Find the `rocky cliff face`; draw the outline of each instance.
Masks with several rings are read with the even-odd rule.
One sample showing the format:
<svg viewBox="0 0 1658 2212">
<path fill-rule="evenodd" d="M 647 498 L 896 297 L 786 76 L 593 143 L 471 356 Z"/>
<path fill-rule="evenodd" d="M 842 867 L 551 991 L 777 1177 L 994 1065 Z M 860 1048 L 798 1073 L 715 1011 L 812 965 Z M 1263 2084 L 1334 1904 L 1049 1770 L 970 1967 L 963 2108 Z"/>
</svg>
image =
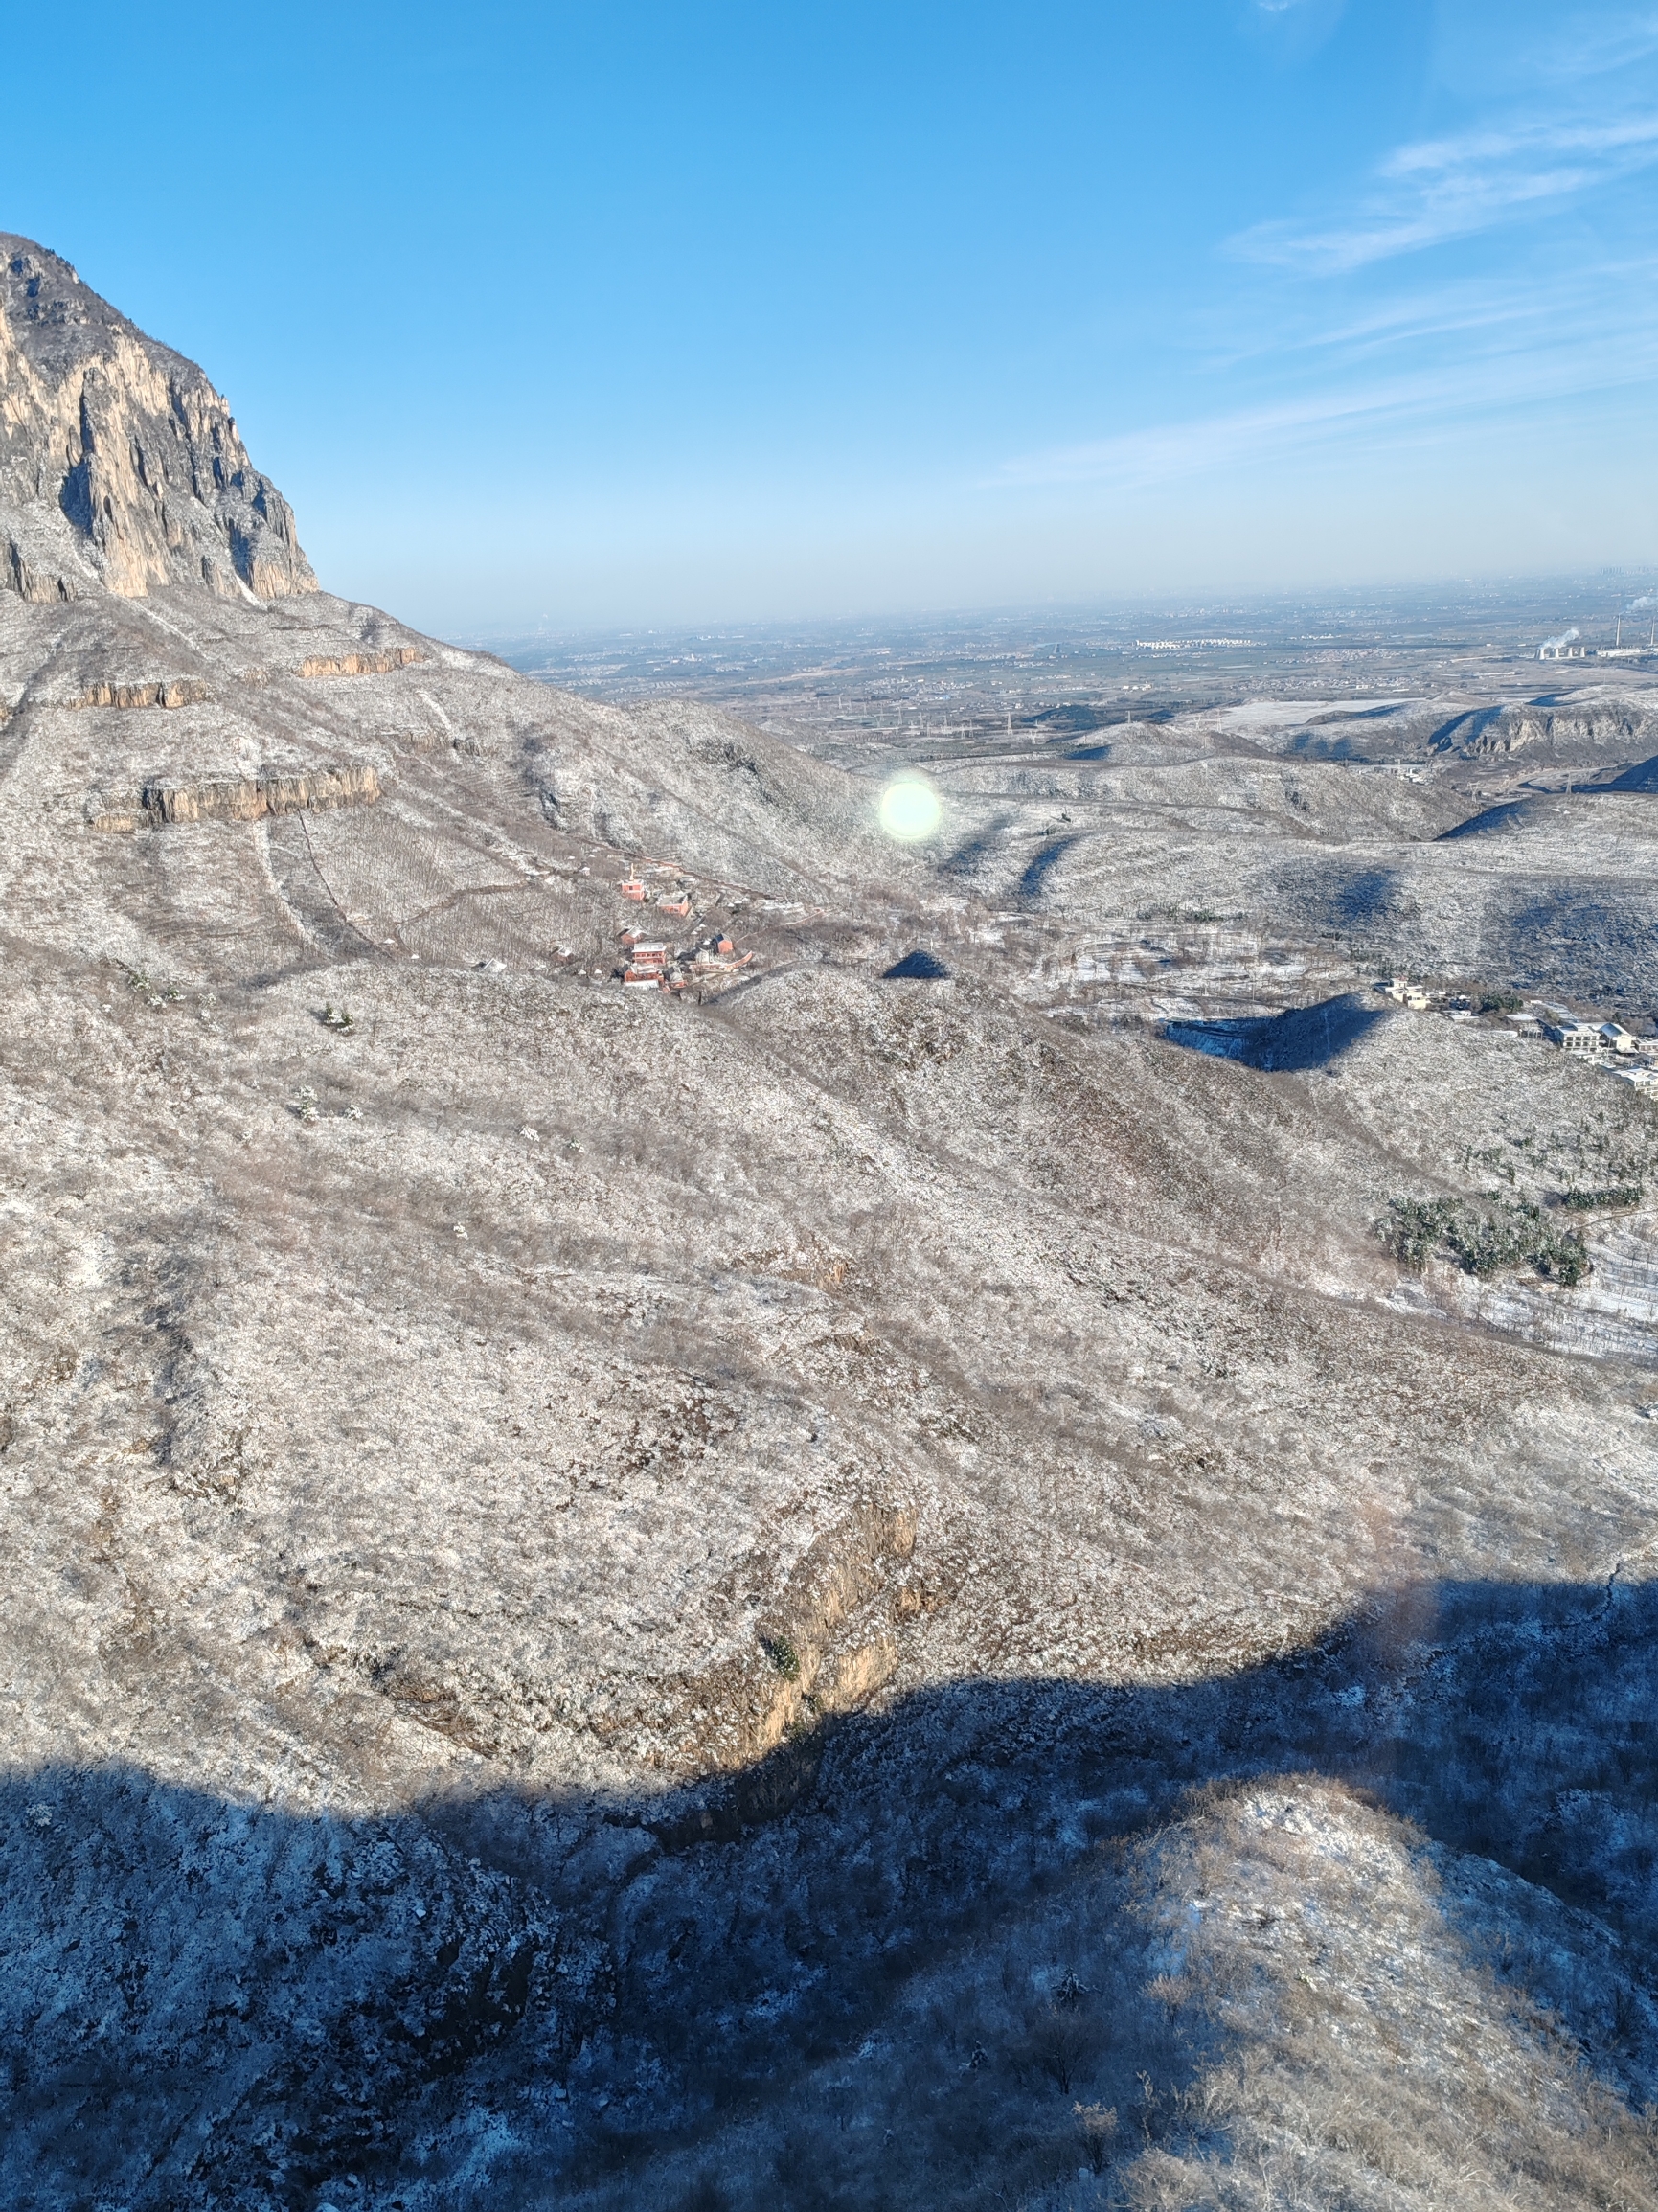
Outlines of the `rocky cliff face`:
<svg viewBox="0 0 1658 2212">
<path fill-rule="evenodd" d="M 152 587 L 187 582 L 266 600 L 316 589 L 316 581 L 297 540 L 292 513 L 273 484 L 253 467 L 225 402 L 195 365 L 151 340 L 83 285 L 68 262 L 23 239 L 0 233 L 0 586 L 33 601 L 71 600 L 98 592 L 143 598 Z"/>
</svg>

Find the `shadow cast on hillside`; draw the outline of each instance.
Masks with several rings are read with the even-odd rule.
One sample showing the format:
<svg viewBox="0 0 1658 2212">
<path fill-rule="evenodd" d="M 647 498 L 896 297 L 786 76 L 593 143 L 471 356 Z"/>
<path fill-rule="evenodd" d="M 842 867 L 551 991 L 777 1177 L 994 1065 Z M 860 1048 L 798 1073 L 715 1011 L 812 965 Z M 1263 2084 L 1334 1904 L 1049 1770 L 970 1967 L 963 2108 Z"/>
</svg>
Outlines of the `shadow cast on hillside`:
<svg viewBox="0 0 1658 2212">
<path fill-rule="evenodd" d="M 1042 847 L 1022 871 L 1018 886 L 1020 896 L 1033 901 L 1041 896 L 1049 876 L 1070 850 L 1082 841 L 1079 833 L 1056 836 Z"/>
<path fill-rule="evenodd" d="M 1493 805 L 1455 825 L 1442 833 L 1435 841 L 1444 843 L 1475 838 L 1523 827 L 1539 810 L 1536 799 L 1524 799 Z"/>
<path fill-rule="evenodd" d="M 1479 1855 L 1547 1889 L 1648 1960 L 1658 1908 L 1658 1585 L 1628 1585 L 1445 1584 L 1410 1588 L 1315 1649 L 1188 1687 L 1107 1688 L 1062 1680 L 958 1683 L 826 1724 L 733 1781 L 646 1807 L 497 1791 L 363 1820 L 239 1806 L 126 1769 L 46 1768 L 0 1782 L 5 2097 L 0 2176 L 7 2203 L 314 2207 L 324 2184 L 344 2212 L 346 2176 L 381 2191 L 417 2175 L 458 2206 L 488 2198 L 430 2165 L 442 2130 L 474 2108 L 520 2111 L 545 2174 L 597 2159 L 620 2173 L 737 2099 L 776 2096 L 791 2072 L 855 2044 L 907 1974 L 1079 1875 L 1100 1841 L 1154 1830 L 1198 1784 L 1308 1769 L 1365 1789 L 1449 1850 Z M 1604 2064 L 1619 2030 L 1595 2017 L 1562 1958 L 1557 1986 L 1535 1991 Z M 1624 2078 L 1650 2095 L 1640 2054 L 1623 2054 Z"/>
<path fill-rule="evenodd" d="M 1388 1010 L 1367 1005 L 1362 994 L 1354 992 L 1267 1017 L 1169 1021 L 1163 1033 L 1173 1043 L 1215 1057 L 1235 1060 L 1264 1072 L 1306 1072 L 1327 1066 L 1387 1016 Z"/>
<path fill-rule="evenodd" d="M 1551 819 L 1582 819 L 1568 814 L 1572 802 L 1604 796 L 1626 796 L 1658 793 L 1658 756 L 1625 769 L 1609 779 L 1568 782 L 1563 790 L 1538 791 L 1520 799 L 1501 802 L 1488 807 L 1441 833 L 1435 842 L 1443 843 L 1488 836 L 1550 823 Z"/>
<path fill-rule="evenodd" d="M 1658 793 L 1658 756 L 1653 756 L 1624 770 L 1618 776 L 1603 784 L 1586 787 L 1588 790 L 1614 793 Z"/>
<path fill-rule="evenodd" d="M 916 948 L 881 971 L 881 981 L 937 981 L 949 979 L 950 971 L 946 964 L 935 954 L 924 948 Z"/>
</svg>

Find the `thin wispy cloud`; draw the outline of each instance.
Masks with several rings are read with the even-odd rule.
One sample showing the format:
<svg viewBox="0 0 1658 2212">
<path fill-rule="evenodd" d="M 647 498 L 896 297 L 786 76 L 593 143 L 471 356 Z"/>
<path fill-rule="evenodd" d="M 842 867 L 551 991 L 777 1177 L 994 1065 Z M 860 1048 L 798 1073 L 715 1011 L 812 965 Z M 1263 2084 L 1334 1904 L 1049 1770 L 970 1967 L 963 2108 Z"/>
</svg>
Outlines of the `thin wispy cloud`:
<svg viewBox="0 0 1658 2212">
<path fill-rule="evenodd" d="M 1378 421 L 1403 404 L 1402 395 L 1382 390 L 1313 399 L 1146 428 L 1077 445 L 1025 456 L 1005 464 L 990 483 L 1009 488 L 1091 483 L 1139 489 L 1250 460 L 1268 459 L 1287 448 L 1340 431 L 1361 418 Z"/>
<path fill-rule="evenodd" d="M 1658 165 L 1658 15 L 1601 14 L 1556 28 L 1547 51 L 1510 46 L 1503 56 L 1507 81 L 1544 82 L 1560 97 L 1546 115 L 1526 100 L 1488 101 L 1460 126 L 1399 144 L 1353 192 L 1346 210 L 1320 221 L 1266 223 L 1230 241 L 1234 258 L 1280 268 L 1283 280 L 1218 285 L 1200 312 L 1204 377 L 1228 393 L 1228 404 L 1205 409 L 1200 399 L 1111 436 L 1028 451 L 1011 459 L 988 481 L 1004 489 L 1076 486 L 1128 492 L 1214 476 L 1362 462 L 1371 478 L 1407 451 L 1474 443 L 1488 433 L 1553 441 L 1581 425 L 1629 416 L 1611 397 L 1658 380 L 1658 259 L 1627 206 L 1599 223 L 1600 250 L 1533 248 L 1533 240 L 1497 228 L 1537 221 L 1559 205 Z M 1423 246 L 1483 232 L 1493 234 L 1476 267 L 1431 279 L 1401 258 Z M 1341 312 L 1330 312 L 1329 275 L 1361 272 L 1339 291 Z"/>
<path fill-rule="evenodd" d="M 1380 167 L 1376 188 L 1349 217 L 1320 225 L 1283 219 L 1258 225 L 1228 241 L 1238 258 L 1317 273 L 1338 273 L 1477 233 L 1519 215 L 1621 180 L 1658 162 L 1657 104 L 1646 112 L 1601 125 L 1539 119 L 1402 147 Z"/>
<path fill-rule="evenodd" d="M 1335 444 L 1351 450 L 1413 439 L 1434 429 L 1644 384 L 1658 375 L 1658 308 L 1585 353 L 1574 340 L 1528 349 L 1495 346 L 1473 374 L 1467 361 L 1348 383 L 1272 404 L 1145 427 L 1112 437 L 1022 456 L 1004 464 L 986 489 L 1094 484 L 1126 490 L 1306 456 Z"/>
<path fill-rule="evenodd" d="M 1216 349 L 1215 366 L 1223 373 L 1255 362 L 1302 358 L 1321 360 L 1337 372 L 1356 370 L 1380 357 L 1454 343 L 1458 360 L 1470 367 L 1490 352 L 1556 345 L 1562 331 L 1584 328 L 1592 316 L 1598 353 L 1609 348 L 1620 355 L 1632 344 L 1644 358 L 1658 320 L 1658 256 L 1627 254 L 1516 275 L 1465 278 L 1385 296 L 1331 321 L 1321 314 L 1289 317 L 1279 301 L 1247 338 L 1234 329 Z"/>
<path fill-rule="evenodd" d="M 1524 57 L 1536 74 L 1548 76 L 1553 81 L 1576 80 L 1629 69 L 1658 54 L 1658 12 L 1647 11 L 1638 15 L 1580 16 L 1567 20 L 1564 36 L 1557 34 Z"/>
<path fill-rule="evenodd" d="M 1658 14 L 1576 18 L 1561 26 L 1544 45 L 1504 56 L 1505 76 L 1529 87 L 1525 97 L 1457 130 L 1405 143 L 1384 159 L 1348 208 L 1317 219 L 1286 217 L 1257 224 L 1227 241 L 1234 258 L 1312 275 L 1335 275 L 1488 230 L 1616 184 L 1658 163 L 1658 87 L 1647 65 L 1658 56 Z"/>
</svg>

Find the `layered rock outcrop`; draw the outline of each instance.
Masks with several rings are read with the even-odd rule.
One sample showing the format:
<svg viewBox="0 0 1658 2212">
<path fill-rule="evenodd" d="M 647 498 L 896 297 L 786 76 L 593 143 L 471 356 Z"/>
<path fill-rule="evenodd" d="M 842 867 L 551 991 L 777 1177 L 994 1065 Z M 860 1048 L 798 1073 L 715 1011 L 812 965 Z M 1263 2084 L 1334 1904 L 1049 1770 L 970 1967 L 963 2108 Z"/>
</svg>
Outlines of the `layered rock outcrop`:
<svg viewBox="0 0 1658 2212">
<path fill-rule="evenodd" d="M 196 365 L 150 339 L 88 288 L 61 258 L 19 237 L 0 233 L 0 587 L 35 602 L 71 600 L 101 591 L 140 598 L 155 587 L 188 582 L 267 600 L 317 589 L 315 578 L 298 541 L 292 513 L 275 486 L 253 467 L 226 403 Z"/>
<path fill-rule="evenodd" d="M 417 648 L 404 647 L 383 651 L 350 652 L 345 654 L 309 656 L 302 662 L 297 673 L 303 678 L 326 678 L 385 673 L 418 663 L 422 656 Z"/>
<path fill-rule="evenodd" d="M 102 678 L 86 686 L 75 703 L 78 707 L 131 710 L 156 708 L 173 710 L 184 706 L 203 703 L 209 696 L 207 685 L 198 679 L 189 678 L 156 679 L 127 684 Z"/>
<path fill-rule="evenodd" d="M 191 783 L 148 782 L 138 790 L 116 793 L 95 792 L 88 801 L 85 816 L 94 828 L 125 832 L 139 828 L 209 821 L 253 821 L 268 816 L 374 803 L 382 795 L 379 776 L 372 764 L 356 762 L 310 772 L 272 773 L 252 777 L 209 778 Z"/>
</svg>

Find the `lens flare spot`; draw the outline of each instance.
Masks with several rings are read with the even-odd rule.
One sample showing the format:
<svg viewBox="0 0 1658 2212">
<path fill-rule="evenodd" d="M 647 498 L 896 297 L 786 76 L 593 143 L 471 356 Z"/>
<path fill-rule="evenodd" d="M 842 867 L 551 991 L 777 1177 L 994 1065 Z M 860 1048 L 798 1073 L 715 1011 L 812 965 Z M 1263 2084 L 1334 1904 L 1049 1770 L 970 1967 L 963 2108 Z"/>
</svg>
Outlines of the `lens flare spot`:
<svg viewBox="0 0 1658 2212">
<path fill-rule="evenodd" d="M 898 778 L 889 785 L 882 794 L 879 807 L 879 818 L 883 831 L 897 841 L 919 842 L 936 832 L 942 818 L 941 803 L 934 789 L 920 778 L 912 775 Z"/>
</svg>

